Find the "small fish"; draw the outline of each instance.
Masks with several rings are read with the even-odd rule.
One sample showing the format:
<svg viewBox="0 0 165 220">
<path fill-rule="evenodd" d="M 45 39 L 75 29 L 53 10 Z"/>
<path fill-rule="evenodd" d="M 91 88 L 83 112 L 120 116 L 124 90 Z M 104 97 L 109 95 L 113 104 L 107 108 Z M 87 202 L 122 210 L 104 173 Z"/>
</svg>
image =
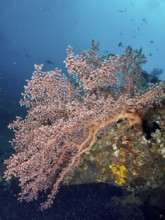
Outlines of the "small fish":
<svg viewBox="0 0 165 220">
<path fill-rule="evenodd" d="M 154 68 L 151 73 L 152 75 L 157 76 L 161 75 L 164 71 L 162 68 Z"/>
<path fill-rule="evenodd" d="M 108 54 L 108 58 L 116 56 L 115 54 Z"/>
<path fill-rule="evenodd" d="M 25 56 L 29 58 L 30 56 L 31 58 L 30 54 L 26 53 Z"/>
<path fill-rule="evenodd" d="M 146 22 L 148 21 L 144 18 L 143 17 L 142 21 Z"/>
<path fill-rule="evenodd" d="M 151 39 L 150 43 L 154 43 L 153 39 L 152 41 Z"/>
<path fill-rule="evenodd" d="M 132 7 L 134 7 L 133 3 L 132 2 L 130 3 Z"/>
<path fill-rule="evenodd" d="M 54 65 L 54 61 L 53 63 L 51 60 L 47 60 L 45 61 L 47 64 Z"/>
<path fill-rule="evenodd" d="M 122 13 L 127 11 L 127 8 L 126 8 L 123 10 L 119 9 L 118 11 Z"/>
<path fill-rule="evenodd" d="M 123 47 L 123 46 L 122 42 L 119 42 L 118 47 Z"/>
</svg>

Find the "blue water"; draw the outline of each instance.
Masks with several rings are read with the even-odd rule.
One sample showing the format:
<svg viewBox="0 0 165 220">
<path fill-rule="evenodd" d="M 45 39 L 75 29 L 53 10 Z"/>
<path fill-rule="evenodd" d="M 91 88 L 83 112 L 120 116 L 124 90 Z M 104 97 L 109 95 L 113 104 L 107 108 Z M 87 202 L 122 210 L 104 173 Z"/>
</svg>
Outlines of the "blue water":
<svg viewBox="0 0 165 220">
<path fill-rule="evenodd" d="M 75 53 L 89 49 L 92 39 L 100 43 L 100 50 L 103 54 L 106 52 L 114 54 L 122 54 L 125 48 L 130 45 L 135 49 L 142 48 L 145 55 L 148 61 L 142 68 L 150 74 L 155 67 L 161 69 L 162 73 L 158 76 L 160 80 L 165 80 L 165 63 L 164 59 L 165 53 L 165 0 L 1 0 L 0 3 L 0 131 L 0 162 L 10 154 L 11 147 L 8 141 L 12 138 L 12 133 L 7 129 L 7 125 L 12 122 L 16 115 L 24 115 L 24 109 L 19 106 L 19 101 L 21 97 L 21 92 L 24 90 L 25 80 L 30 79 L 34 68 L 34 64 L 44 64 L 44 70 L 50 70 L 56 67 L 64 69 L 63 61 L 66 57 L 66 49 L 69 44 L 73 47 Z"/>
</svg>

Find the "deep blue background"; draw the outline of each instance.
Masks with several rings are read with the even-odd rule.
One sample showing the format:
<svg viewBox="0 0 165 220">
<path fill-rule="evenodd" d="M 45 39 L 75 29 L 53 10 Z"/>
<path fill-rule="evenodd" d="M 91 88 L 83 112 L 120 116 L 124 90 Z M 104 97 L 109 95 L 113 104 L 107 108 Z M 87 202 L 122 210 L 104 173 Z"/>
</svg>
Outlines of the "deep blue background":
<svg viewBox="0 0 165 220">
<path fill-rule="evenodd" d="M 15 101 L 20 99 L 20 92 L 23 91 L 23 86 L 25 83 L 25 79 L 30 79 L 32 73 L 34 69 L 34 64 L 45 64 L 45 70 L 49 70 L 55 67 L 64 68 L 63 61 L 66 56 L 66 49 L 69 44 L 74 48 L 75 53 L 79 53 L 80 51 L 89 49 L 92 39 L 100 42 L 100 48 L 101 52 L 109 51 L 109 53 L 117 54 L 121 54 L 129 44 L 135 49 L 143 48 L 143 51 L 148 60 L 147 64 L 142 68 L 149 73 L 155 68 L 165 69 L 164 55 L 165 47 L 164 39 L 165 37 L 165 0 L 101 0 L 8 0 L 1 0 L 0 3 L 0 97 L 0 108 L 13 112 L 18 111 L 18 105 Z M 53 66 L 44 62 L 50 59 L 54 64 Z M 165 80 L 165 72 L 158 77 Z M 117 46 L 121 42 L 123 47 Z"/>
</svg>

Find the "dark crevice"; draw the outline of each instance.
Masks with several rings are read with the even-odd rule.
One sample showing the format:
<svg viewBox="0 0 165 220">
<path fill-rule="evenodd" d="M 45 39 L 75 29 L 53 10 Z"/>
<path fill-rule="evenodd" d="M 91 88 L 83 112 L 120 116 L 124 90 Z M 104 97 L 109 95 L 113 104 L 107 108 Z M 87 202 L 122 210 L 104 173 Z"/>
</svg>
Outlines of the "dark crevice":
<svg viewBox="0 0 165 220">
<path fill-rule="evenodd" d="M 145 133 L 147 139 L 151 139 L 152 136 L 150 135 L 156 131 L 156 129 L 159 129 L 160 131 L 160 128 L 158 124 L 159 123 L 154 122 L 151 124 L 149 124 L 147 120 L 143 120 L 142 125 L 143 132 Z"/>
</svg>

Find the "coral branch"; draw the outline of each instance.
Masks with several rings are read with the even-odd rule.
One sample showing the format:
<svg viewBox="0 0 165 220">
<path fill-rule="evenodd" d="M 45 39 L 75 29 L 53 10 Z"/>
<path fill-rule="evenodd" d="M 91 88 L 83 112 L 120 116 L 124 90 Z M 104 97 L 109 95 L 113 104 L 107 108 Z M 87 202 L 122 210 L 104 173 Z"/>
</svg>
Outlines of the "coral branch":
<svg viewBox="0 0 165 220">
<path fill-rule="evenodd" d="M 143 80 L 141 74 L 141 65 L 146 61 L 140 50 L 134 51 L 129 46 L 123 55 L 110 56 L 105 58 L 97 56 L 98 45 L 93 42 L 91 50 L 82 52 L 80 56 L 73 54 L 71 46 L 67 51 L 68 55 L 65 61 L 64 61 L 70 75 L 73 78 L 74 84 L 59 70 L 44 72 L 42 70 L 43 65 L 35 65 L 35 71 L 32 77 L 28 82 L 20 104 L 25 105 L 28 109 L 27 116 L 23 119 L 17 117 L 15 121 L 8 126 L 15 131 L 15 137 L 12 142 L 15 147 L 15 152 L 5 163 L 7 167 L 4 177 L 7 181 L 13 177 L 18 178 L 21 187 L 20 200 L 30 201 L 37 198 L 39 193 L 48 190 L 53 179 L 54 184 L 52 190 L 46 202 L 41 205 L 41 210 L 50 207 L 61 183 L 65 181 L 68 174 L 73 171 L 78 164 L 82 154 L 91 149 L 94 144 L 97 140 L 97 136 L 100 131 L 108 126 L 112 126 L 119 121 L 124 121 L 128 127 L 141 123 L 141 118 L 137 113 L 139 109 L 144 108 L 151 107 L 154 102 L 158 104 L 163 96 L 164 83 L 146 86 L 143 87 Z"/>
</svg>

